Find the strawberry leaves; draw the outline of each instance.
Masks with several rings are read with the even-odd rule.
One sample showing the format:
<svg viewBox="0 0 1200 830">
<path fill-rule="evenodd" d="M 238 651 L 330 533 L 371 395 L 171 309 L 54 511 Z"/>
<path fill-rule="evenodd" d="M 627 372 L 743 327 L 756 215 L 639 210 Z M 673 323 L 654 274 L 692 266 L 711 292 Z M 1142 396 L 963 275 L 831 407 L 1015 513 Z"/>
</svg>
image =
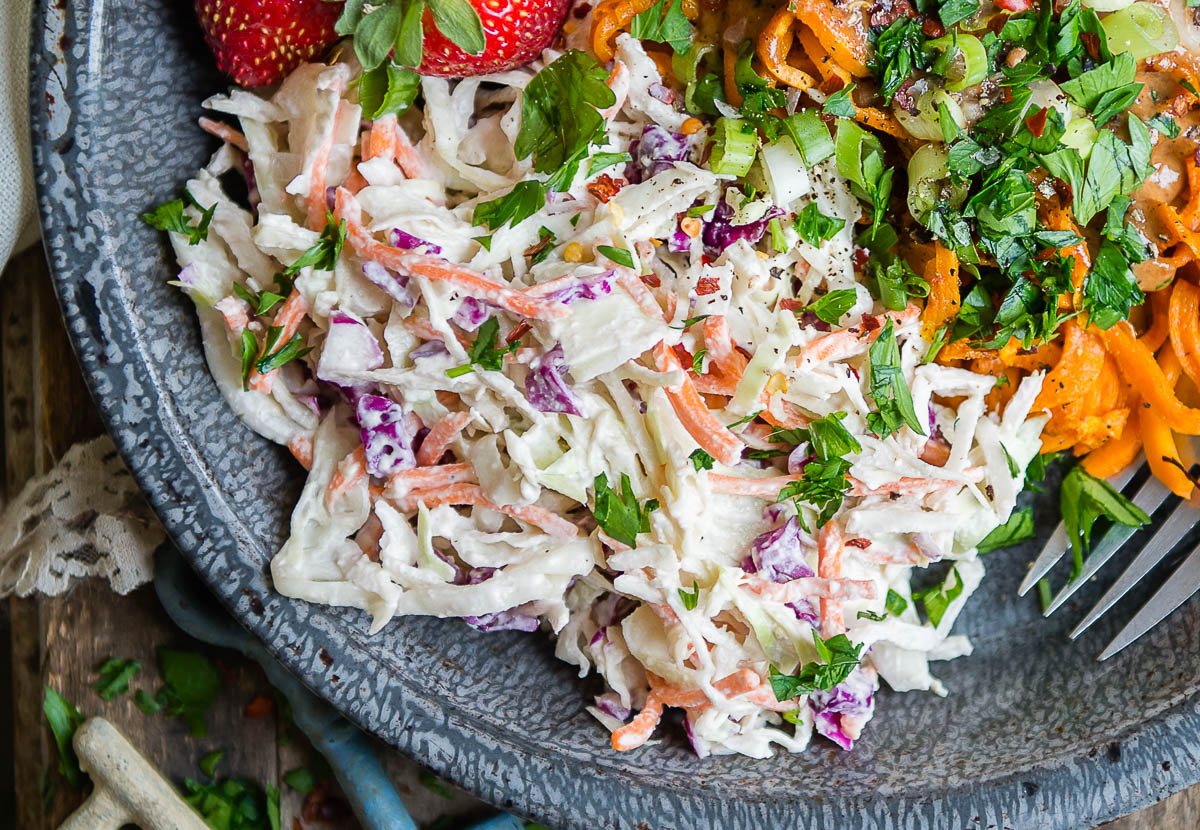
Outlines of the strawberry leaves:
<svg viewBox="0 0 1200 830">
<path fill-rule="evenodd" d="M 362 0 L 348 0 L 334 30 L 343 35 L 353 35 L 355 51 L 365 70 L 375 70 L 394 52 L 395 61 L 402 66 L 417 68 L 422 64 L 425 35 L 425 10 L 429 11 L 434 27 L 457 47 L 469 55 L 482 55 L 486 47 L 486 40 L 480 15 L 468 0 L 392 0 L 369 6 Z"/>
</svg>

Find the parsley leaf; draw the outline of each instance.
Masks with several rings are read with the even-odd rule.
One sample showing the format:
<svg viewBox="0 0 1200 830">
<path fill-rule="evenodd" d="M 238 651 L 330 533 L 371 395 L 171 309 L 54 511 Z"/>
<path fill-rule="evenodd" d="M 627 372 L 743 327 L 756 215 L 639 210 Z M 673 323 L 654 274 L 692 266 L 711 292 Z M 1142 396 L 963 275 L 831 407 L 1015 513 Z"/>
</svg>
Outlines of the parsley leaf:
<svg viewBox="0 0 1200 830">
<path fill-rule="evenodd" d="M 689 457 L 696 471 L 707 470 L 713 469 L 715 459 L 703 449 L 696 449 L 691 453 Z"/>
<path fill-rule="evenodd" d="M 288 771 L 283 777 L 283 782 L 292 789 L 303 794 L 307 794 L 315 788 L 316 784 L 313 773 L 307 767 L 299 767 Z"/>
<path fill-rule="evenodd" d="M 854 305 L 857 301 L 857 294 L 854 289 L 835 289 L 804 308 L 802 312 L 811 312 L 822 322 L 832 325 L 836 324 Z"/>
<path fill-rule="evenodd" d="M 861 451 L 861 445 L 841 423 L 846 413 L 835 413 L 813 421 L 804 429 L 772 432 L 771 441 L 809 442 L 814 457 L 806 463 L 800 478 L 787 484 L 781 489 L 777 501 L 796 499 L 810 503 L 818 512 L 818 525 L 826 524 L 841 506 L 847 486 L 846 475 L 853 464 L 843 456 Z"/>
<path fill-rule="evenodd" d="M 804 664 L 795 676 L 783 675 L 773 664 L 769 671 L 769 681 L 777 700 L 784 701 L 819 690 L 830 691 L 844 680 L 858 667 L 863 644 L 853 644 L 845 634 L 838 634 L 823 641 L 814 629 L 813 638 L 821 661 Z"/>
<path fill-rule="evenodd" d="M 814 247 L 819 247 L 825 242 L 833 238 L 845 225 L 845 220 L 839 217 L 831 217 L 821 213 L 816 201 L 811 201 L 798 214 L 793 226 L 798 234 L 805 242 Z"/>
<path fill-rule="evenodd" d="M 507 223 L 516 226 L 539 211 L 545 203 L 546 192 L 544 184 L 534 180 L 525 180 L 517 184 L 505 195 L 477 204 L 473 210 L 473 225 L 485 227 L 491 231 L 497 231 Z M 489 240 L 485 247 L 490 251 L 490 237 L 482 237 L 475 240 L 480 241 L 485 238 Z"/>
<path fill-rule="evenodd" d="M 890 105 L 896 93 L 903 83 L 917 70 L 928 67 L 928 57 L 924 47 L 927 39 L 922 32 L 922 24 L 914 18 L 900 16 L 875 37 L 873 58 L 868 62 L 868 66 L 879 83 L 879 93 L 885 104 Z"/>
<path fill-rule="evenodd" d="M 150 226 L 159 230 L 183 234 L 188 237 L 188 244 L 194 246 L 207 239 L 209 226 L 215 213 L 216 203 L 205 210 L 196 201 L 186 189 L 183 197 L 160 205 L 141 215 L 141 219 Z M 184 212 L 189 205 L 201 211 L 201 219 L 194 225 Z"/>
<path fill-rule="evenodd" d="M 702 374 L 703 365 L 703 361 L 708 351 L 706 348 L 701 348 L 693 355 L 692 366 L 692 371 L 698 375 Z"/>
<path fill-rule="evenodd" d="M 313 347 L 304 347 L 303 338 L 298 332 L 290 340 L 280 348 L 275 349 L 282 334 L 282 327 L 272 326 L 268 330 L 268 335 L 264 351 L 264 356 L 256 362 L 255 366 L 261 374 L 267 374 L 293 360 L 302 357 L 311 351 Z"/>
<path fill-rule="evenodd" d="M 955 581 L 955 586 L 947 587 L 949 576 L 943 583 L 913 594 L 913 600 L 922 604 L 930 621 L 935 627 L 939 625 L 949 605 L 963 593 L 964 585 L 961 577 L 956 567 L 951 571 Z"/>
<path fill-rule="evenodd" d="M 632 162 L 632 155 L 628 152 L 613 153 L 611 152 L 601 152 L 593 155 L 589 158 L 588 175 L 590 177 L 608 168 L 619 164 Z"/>
<path fill-rule="evenodd" d="M 840 118 L 854 118 L 857 111 L 850 94 L 856 86 L 851 83 L 827 97 L 822 109 L 824 114 Z"/>
<path fill-rule="evenodd" d="M 634 262 L 631 252 L 627 250 L 607 245 L 598 245 L 596 251 L 601 254 L 616 264 L 621 265 L 627 268 L 634 268 Z"/>
<path fill-rule="evenodd" d="M 637 548 L 637 533 L 650 531 L 649 514 L 659 507 L 657 500 L 652 499 L 641 505 L 634 494 L 628 474 L 622 472 L 620 482 L 620 492 L 610 489 L 606 475 L 602 473 L 594 479 L 595 507 L 593 513 L 599 525 L 608 536 L 632 548 Z"/>
<path fill-rule="evenodd" d="M 553 190 L 563 191 L 571 184 L 580 163 L 587 155 L 588 148 L 604 134 L 605 121 L 599 110 L 615 104 L 615 95 L 606 83 L 608 73 L 590 56 L 580 50 L 569 50 L 544 68 L 527 84 L 522 97 L 521 127 L 513 148 L 519 160 L 534 156 L 533 168 L 537 173 L 552 174 L 548 187 Z"/>
<path fill-rule="evenodd" d="M 943 25 L 948 28 L 972 16 L 978 12 L 980 5 L 978 0 L 947 0 L 939 9 L 938 14 Z"/>
<path fill-rule="evenodd" d="M 220 674 L 209 660 L 198 653 L 163 647 L 157 651 L 159 668 L 164 684 L 155 699 L 168 716 L 181 718 L 188 726 L 192 737 L 204 737 L 207 733 L 205 714 L 215 701 L 221 687 Z"/>
<path fill-rule="evenodd" d="M 240 342 L 241 354 L 240 352 L 241 372 L 244 391 L 248 391 L 248 380 L 256 360 L 258 349 L 258 344 L 253 333 L 248 329 L 244 329 L 241 336 Z"/>
<path fill-rule="evenodd" d="M 75 731 L 86 720 L 75 707 L 47 684 L 44 689 L 43 711 L 53 735 L 57 747 L 59 759 L 58 770 L 75 789 L 82 789 L 84 776 L 72 743 Z"/>
<path fill-rule="evenodd" d="M 278 809 L 278 792 L 270 787 L 266 793 L 254 783 L 245 779 L 231 777 L 209 783 L 202 782 L 189 778 L 184 781 L 185 800 L 204 818 L 207 825 L 222 830 L 277 830 L 279 822 Z"/>
<path fill-rule="evenodd" d="M 1028 540 L 1035 535 L 1032 508 L 1025 508 L 1013 512 L 1007 521 L 994 529 L 976 545 L 977 551 L 981 555 Z"/>
<path fill-rule="evenodd" d="M 893 589 L 889 588 L 885 600 L 885 607 L 889 614 L 894 616 L 898 616 L 904 612 L 908 606 L 907 600 Z"/>
<path fill-rule="evenodd" d="M 306 266 L 319 271 L 333 271 L 339 258 L 345 241 L 347 230 L 345 221 L 335 221 L 332 213 L 326 212 L 326 225 L 315 244 L 308 249 L 291 265 L 284 269 L 283 275 L 288 277 L 296 275 Z"/>
<path fill-rule="evenodd" d="M 870 379 L 868 394 L 875 403 L 879 411 L 868 416 L 868 425 L 875 434 L 882 438 L 890 436 L 906 424 L 919 435 L 926 434 L 914 410 L 910 391 L 904 378 L 901 366 L 899 346 L 895 336 L 893 321 L 889 319 L 879 336 L 869 349 Z"/>
<path fill-rule="evenodd" d="M 1078 464 L 1070 470 L 1063 479 L 1060 490 L 1060 509 L 1075 563 L 1072 578 L 1076 575 L 1082 566 L 1083 558 L 1090 546 L 1091 530 L 1096 520 L 1102 516 L 1127 527 L 1140 527 L 1151 521 L 1148 515 L 1105 481 L 1091 476 Z"/>
<path fill-rule="evenodd" d="M 699 589 L 697 581 L 693 580 L 693 585 L 691 591 L 686 591 L 682 588 L 678 588 L 678 593 L 681 599 L 682 604 L 686 610 L 693 610 L 697 607 L 699 596 Z"/>
<path fill-rule="evenodd" d="M 1095 109 L 1105 94 L 1124 87 L 1133 83 L 1136 75 L 1136 61 L 1130 53 L 1124 52 L 1115 56 L 1112 60 L 1061 84 L 1062 89 L 1074 103 L 1090 111 Z M 1102 121 L 1097 120 L 1097 126 L 1102 125 Z"/>
<path fill-rule="evenodd" d="M 359 97 L 364 119 L 374 120 L 388 114 L 401 114 L 407 111 L 415 100 L 420 90 L 420 76 L 412 70 L 389 61 L 373 69 L 364 71 L 359 84 Z"/>
<path fill-rule="evenodd" d="M 654 5 L 633 17 L 629 27 L 630 35 L 635 38 L 669 44 L 676 54 L 681 55 L 687 52 L 692 43 L 692 31 L 690 23 L 684 13 L 682 0 L 658 0 Z"/>
<path fill-rule="evenodd" d="M 109 658 L 97 668 L 99 679 L 92 685 L 103 700 L 108 701 L 119 695 L 129 691 L 129 683 L 142 669 L 140 662 L 133 660 L 125 660 L 117 658 Z"/>
<path fill-rule="evenodd" d="M 496 343 L 499 332 L 499 323 L 497 317 L 490 317 L 479 327 L 475 340 L 468 351 L 469 363 L 447 370 L 447 377 L 456 378 L 474 371 L 473 366 L 477 365 L 486 370 L 499 371 L 503 368 L 503 357 L 507 354 L 516 352 L 519 347 L 519 341 L 508 344 L 502 349 L 496 349 Z"/>
<path fill-rule="evenodd" d="M 204 756 L 199 763 L 202 772 L 210 778 L 215 778 L 216 767 L 226 754 L 225 750 L 219 749 Z"/>
</svg>

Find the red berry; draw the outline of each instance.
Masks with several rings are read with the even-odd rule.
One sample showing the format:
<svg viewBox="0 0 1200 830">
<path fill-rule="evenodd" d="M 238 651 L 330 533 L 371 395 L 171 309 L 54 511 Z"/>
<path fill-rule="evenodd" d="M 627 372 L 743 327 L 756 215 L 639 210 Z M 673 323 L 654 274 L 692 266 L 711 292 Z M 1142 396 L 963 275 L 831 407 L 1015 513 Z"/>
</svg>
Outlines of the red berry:
<svg viewBox="0 0 1200 830">
<path fill-rule="evenodd" d="M 270 85 L 279 81 L 299 65 L 319 54 L 338 38 L 333 27 L 341 12 L 343 4 L 316 0 L 196 0 L 196 9 L 207 40 L 214 53 L 219 68 L 240 85 L 250 87 Z"/>
<path fill-rule="evenodd" d="M 553 40 L 564 20 L 571 4 L 570 0 L 468 0 L 480 15 L 486 42 L 484 52 L 478 56 L 465 53 L 437 30 L 430 11 L 426 10 L 424 18 L 424 55 L 418 73 L 446 77 L 472 76 L 508 70 L 524 65 L 537 58 Z"/>
</svg>

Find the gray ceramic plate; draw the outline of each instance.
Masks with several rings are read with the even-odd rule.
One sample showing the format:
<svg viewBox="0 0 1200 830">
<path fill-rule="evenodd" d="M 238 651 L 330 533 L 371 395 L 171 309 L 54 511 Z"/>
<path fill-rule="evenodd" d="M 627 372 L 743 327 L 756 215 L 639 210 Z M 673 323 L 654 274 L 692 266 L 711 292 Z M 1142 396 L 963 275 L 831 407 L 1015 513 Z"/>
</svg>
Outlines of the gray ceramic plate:
<svg viewBox="0 0 1200 830">
<path fill-rule="evenodd" d="M 280 541 L 303 474 L 288 455 L 247 431 L 226 407 L 204 368 L 190 302 L 166 284 L 174 273 L 163 238 L 137 221 L 139 211 L 171 197 L 214 148 L 194 125 L 203 97 L 221 88 L 185 0 L 38 0 L 33 31 L 32 98 L 37 176 L 45 238 L 67 322 L 91 385 L 117 443 L 180 548 L 230 609 L 298 675 L 357 723 L 481 797 L 557 828 L 640 827 L 728 830 L 769 827 L 966 829 L 1086 828 L 1140 807 L 1200 779 L 1200 604 L 1191 602 L 1145 639 L 1101 666 L 1093 658 L 1132 607 L 1070 645 L 1063 634 L 1078 608 L 1044 623 L 1033 600 L 1014 597 L 1029 550 L 990 555 L 988 577 L 959 627 L 975 639 L 975 654 L 937 667 L 952 696 L 882 694 L 868 735 L 851 754 L 817 740 L 807 754 L 756 761 L 738 757 L 695 759 L 671 729 L 665 742 L 624 756 L 611 753 L 604 733 L 581 708 L 594 686 L 554 659 L 542 635 L 480 634 L 455 621 L 406 619 L 369 638 L 364 615 L 289 601 L 273 593 L 266 575 L 269 557 Z M 1044 527 L 1055 520 L 1050 508 L 1040 511 Z"/>
</svg>

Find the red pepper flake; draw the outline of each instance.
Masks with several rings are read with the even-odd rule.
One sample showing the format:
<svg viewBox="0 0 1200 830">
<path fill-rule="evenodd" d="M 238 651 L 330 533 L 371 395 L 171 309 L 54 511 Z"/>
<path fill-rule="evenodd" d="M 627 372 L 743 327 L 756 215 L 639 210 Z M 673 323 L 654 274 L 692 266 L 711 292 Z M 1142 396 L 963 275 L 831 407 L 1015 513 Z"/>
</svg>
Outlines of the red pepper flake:
<svg viewBox="0 0 1200 830">
<path fill-rule="evenodd" d="M 854 266 L 858 269 L 864 268 L 869 261 L 870 253 L 868 249 L 861 247 L 855 247 L 853 254 L 853 260 Z"/>
<path fill-rule="evenodd" d="M 1011 103 L 1013 100 L 1013 95 L 1010 87 L 1003 87 L 1003 93 L 1002 98 L 1005 103 Z"/>
<path fill-rule="evenodd" d="M 682 344 L 677 344 L 672 347 L 674 352 L 683 365 L 688 368 L 692 367 L 693 363 L 693 357 Z"/>
<path fill-rule="evenodd" d="M 866 549 L 871 546 L 872 542 L 868 539 L 864 538 L 854 538 L 846 541 L 845 544 L 860 549 Z"/>
<path fill-rule="evenodd" d="M 594 197 L 602 203 L 608 203 L 625 185 L 625 180 L 615 180 L 608 173 L 603 173 L 594 180 L 586 185 L 587 191 Z"/>
<path fill-rule="evenodd" d="M 720 282 L 718 278 L 712 277 L 703 277 L 698 280 L 696 288 L 697 295 L 707 295 L 715 293 L 720 290 Z"/>
<path fill-rule="evenodd" d="M 893 96 L 896 104 L 909 113 L 916 115 L 919 111 L 916 102 L 911 95 L 910 90 L 914 82 L 914 78 L 909 78 L 902 83 Z"/>
<path fill-rule="evenodd" d="M 839 91 L 844 87 L 845 83 L 843 79 L 835 75 L 831 75 L 830 77 L 821 82 L 819 88 L 827 95 L 831 95 Z"/>
<path fill-rule="evenodd" d="M 1025 118 L 1025 124 L 1032 134 L 1037 138 L 1042 137 L 1047 121 L 1048 109 L 1044 107 L 1037 112 Z"/>
<path fill-rule="evenodd" d="M 657 288 L 661 286 L 661 279 L 655 274 L 649 273 L 640 275 L 640 280 L 646 285 L 652 288 Z"/>
<path fill-rule="evenodd" d="M 798 300 L 791 298 L 785 298 L 780 301 L 780 306 L 782 309 L 795 312 L 804 309 L 806 306 Z"/>
<path fill-rule="evenodd" d="M 261 718 L 271 714 L 274 710 L 274 703 L 272 699 L 264 695 L 259 694 L 245 706 L 245 716 L 251 718 Z"/>
<path fill-rule="evenodd" d="M 591 8 L 591 3 L 582 2 L 584 3 L 579 3 L 573 8 L 572 13 L 575 18 L 581 20 L 586 17 Z"/>
<path fill-rule="evenodd" d="M 521 339 L 527 333 L 531 330 L 531 326 L 529 322 L 523 320 L 509 332 L 505 340 L 508 345 Z"/>
<path fill-rule="evenodd" d="M 1064 202 L 1069 203 L 1073 200 L 1073 189 L 1071 185 L 1061 178 L 1055 177 L 1052 183 L 1056 192 Z"/>
<path fill-rule="evenodd" d="M 939 38 L 944 36 L 946 32 L 944 25 L 937 19 L 933 17 L 926 17 L 922 24 L 922 32 L 926 37 L 933 38 Z"/>
<path fill-rule="evenodd" d="M 1015 14 L 1026 12 L 1034 6 L 1033 0 L 995 0 L 995 5 L 1000 8 Z"/>
<path fill-rule="evenodd" d="M 869 315 L 865 315 L 862 320 L 863 328 L 867 333 L 875 330 L 881 328 L 881 324 L 876 317 Z"/>
</svg>

